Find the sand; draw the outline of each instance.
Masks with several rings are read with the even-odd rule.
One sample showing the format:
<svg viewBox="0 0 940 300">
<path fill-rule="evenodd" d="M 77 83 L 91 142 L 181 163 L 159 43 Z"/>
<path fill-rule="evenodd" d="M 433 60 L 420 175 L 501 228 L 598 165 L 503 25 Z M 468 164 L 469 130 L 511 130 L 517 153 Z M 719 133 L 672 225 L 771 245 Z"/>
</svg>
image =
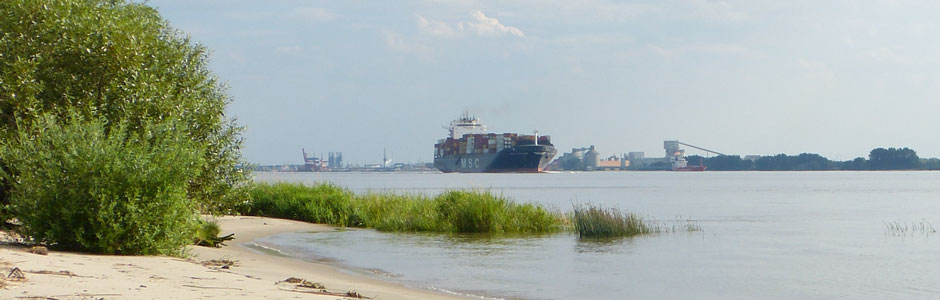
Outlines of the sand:
<svg viewBox="0 0 940 300">
<path fill-rule="evenodd" d="M 356 299 L 343 294 L 352 291 L 372 299 L 467 299 L 430 290 L 415 289 L 365 276 L 340 271 L 336 267 L 325 264 L 257 253 L 244 245 L 255 239 L 277 233 L 307 231 L 331 231 L 336 229 L 330 226 L 279 219 L 254 217 L 220 217 L 219 219 L 223 234 L 234 233 L 236 239 L 223 248 L 191 247 L 187 258 L 130 256 L 109 256 L 51 251 L 46 255 L 30 253 L 28 247 L 6 243 L 0 247 L 0 299 L 250 299 Z M 321 283 L 331 295 L 312 294 L 323 290 L 315 288 L 299 287 L 297 283 L 283 282 L 290 277 L 304 279 L 311 283 Z M 25 279 L 7 277 L 15 267 L 19 269 Z M 230 261 L 235 265 L 226 266 Z"/>
</svg>

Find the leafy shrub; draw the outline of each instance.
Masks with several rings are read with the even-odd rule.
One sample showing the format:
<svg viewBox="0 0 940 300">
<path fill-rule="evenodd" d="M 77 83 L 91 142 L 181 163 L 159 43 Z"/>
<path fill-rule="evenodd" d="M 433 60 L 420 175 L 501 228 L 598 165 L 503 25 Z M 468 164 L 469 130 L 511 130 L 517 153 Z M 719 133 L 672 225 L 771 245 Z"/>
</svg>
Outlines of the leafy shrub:
<svg viewBox="0 0 940 300">
<path fill-rule="evenodd" d="M 30 130 L 22 130 L 0 146 L 0 157 L 7 168 L 4 177 L 11 185 L 10 196 L 12 213 L 22 222 L 22 233 L 38 242 L 61 248 L 109 254 L 179 254 L 184 245 L 191 243 L 197 212 L 192 202 L 186 195 L 187 182 L 198 175 L 203 163 L 201 150 L 176 123 L 167 121 L 159 125 L 143 123 L 142 130 L 131 130 L 126 123 L 109 124 L 103 119 L 85 119 L 74 114 L 64 123 L 54 116 L 44 115 L 29 125 Z"/>
<path fill-rule="evenodd" d="M 287 183 L 278 183 L 274 184 L 253 184 L 249 191 L 252 201 L 248 214 L 274 217 L 344 226 L 354 225 L 356 218 L 353 214 L 352 202 L 353 194 L 340 187 L 329 184 L 322 184 L 310 187 L 301 184 Z"/>
<path fill-rule="evenodd" d="M 106 128 L 114 124 L 126 124 L 126 130 L 144 134 L 145 124 L 170 119 L 180 120 L 179 126 L 187 131 L 188 137 L 203 150 L 198 153 L 205 162 L 187 187 L 187 193 L 204 212 L 232 213 L 248 198 L 239 187 L 248 182 L 249 177 L 242 168 L 240 128 L 224 115 L 226 106 L 230 99 L 224 86 L 208 68 L 208 51 L 204 46 L 193 43 L 185 34 L 171 27 L 156 10 L 141 1 L 113 0 L 3 0 L 0 4 L 0 129 L 0 139 L 8 139 L 45 114 L 55 114 L 67 121 L 69 111 L 107 119 Z"/>
</svg>

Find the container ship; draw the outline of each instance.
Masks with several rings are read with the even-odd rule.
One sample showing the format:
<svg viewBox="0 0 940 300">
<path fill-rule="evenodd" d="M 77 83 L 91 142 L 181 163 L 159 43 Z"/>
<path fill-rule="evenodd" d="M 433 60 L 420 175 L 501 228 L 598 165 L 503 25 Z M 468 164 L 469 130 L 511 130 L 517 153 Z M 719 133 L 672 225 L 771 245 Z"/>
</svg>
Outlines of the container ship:
<svg viewBox="0 0 940 300">
<path fill-rule="evenodd" d="M 542 172 L 557 152 L 551 141 L 550 136 L 544 135 L 521 135 L 514 133 L 487 133 L 486 126 L 477 118 L 465 114 L 444 128 L 449 130 L 448 138 L 439 140 L 434 147 L 434 167 L 445 173 L 455 172 L 470 173 L 488 172 L 492 173 L 507 172 Z"/>
</svg>

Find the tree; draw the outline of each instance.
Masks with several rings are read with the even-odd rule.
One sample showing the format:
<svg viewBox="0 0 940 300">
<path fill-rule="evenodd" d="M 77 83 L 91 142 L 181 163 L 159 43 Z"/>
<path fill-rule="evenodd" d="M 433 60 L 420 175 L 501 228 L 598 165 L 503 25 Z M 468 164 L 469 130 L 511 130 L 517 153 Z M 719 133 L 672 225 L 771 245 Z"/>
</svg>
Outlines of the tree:
<svg viewBox="0 0 940 300">
<path fill-rule="evenodd" d="M 730 171 L 749 170 L 753 168 L 752 162 L 749 160 L 743 160 L 740 156 L 734 155 L 722 155 L 706 159 L 706 165 L 708 170 L 723 171 Z"/>
<path fill-rule="evenodd" d="M 914 169 L 918 167 L 920 160 L 915 151 L 906 147 L 904 148 L 877 148 L 870 151 L 868 164 L 871 169 L 876 170 L 905 170 Z"/>
<path fill-rule="evenodd" d="M 585 169 L 585 165 L 583 159 L 577 157 L 572 155 L 562 157 L 560 163 L 563 170 L 572 171 L 581 171 Z"/>
<path fill-rule="evenodd" d="M 863 158 L 862 157 L 858 157 L 850 161 L 846 161 L 841 163 L 841 165 L 840 169 L 845 170 L 864 170 L 868 169 L 868 165 L 867 161 Z"/>
<path fill-rule="evenodd" d="M 147 123 L 168 121 L 179 122 L 190 138 L 203 150 L 200 154 L 205 161 L 197 175 L 189 180 L 187 194 L 206 212 L 229 211 L 246 196 L 236 188 L 249 179 L 248 175 L 238 166 L 243 163 L 239 149 L 241 144 L 240 128 L 223 114 L 230 99 L 223 85 L 209 70 L 207 48 L 191 42 L 187 36 L 171 27 L 154 9 L 143 4 L 119 0 L 0 0 L 0 125 L 0 139 L 8 141 L 18 132 L 30 130 L 31 122 L 48 114 L 58 116 L 57 120 L 70 120 L 69 113 L 74 112 L 89 120 L 104 119 L 109 124 L 126 124 L 130 130 L 144 135 Z"/>
</svg>

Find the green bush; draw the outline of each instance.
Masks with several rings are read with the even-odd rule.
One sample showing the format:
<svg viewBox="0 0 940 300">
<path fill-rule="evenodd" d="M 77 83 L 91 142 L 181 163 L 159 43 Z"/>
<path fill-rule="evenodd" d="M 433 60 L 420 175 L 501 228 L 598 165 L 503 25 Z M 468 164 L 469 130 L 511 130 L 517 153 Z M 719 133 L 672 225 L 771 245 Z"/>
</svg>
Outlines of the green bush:
<svg viewBox="0 0 940 300">
<path fill-rule="evenodd" d="M 196 177 L 203 165 L 202 150 L 174 122 L 166 121 L 159 125 L 141 123 L 142 130 L 131 130 L 126 123 L 110 124 L 104 119 L 84 119 L 74 114 L 66 122 L 49 115 L 41 116 L 29 125 L 30 130 L 22 130 L 0 145 L 0 156 L 6 167 L 4 177 L 10 184 L 10 210 L 22 223 L 21 232 L 35 241 L 59 248 L 109 254 L 179 254 L 183 246 L 192 242 L 194 226 L 198 216 L 192 201 L 186 195 L 188 181 Z"/>
<path fill-rule="evenodd" d="M 45 114 L 56 114 L 65 122 L 69 113 L 77 112 L 85 116 L 107 119 L 106 128 L 114 124 L 127 124 L 127 130 L 142 134 L 146 124 L 171 119 L 178 120 L 190 139 L 204 151 L 197 152 L 205 162 L 187 187 L 188 196 L 196 201 L 197 207 L 208 213 L 232 213 L 248 198 L 241 187 L 250 177 L 238 166 L 243 163 L 239 149 L 241 144 L 240 129 L 231 119 L 225 117 L 225 108 L 230 100 L 225 87 L 208 68 L 208 51 L 204 46 L 194 43 L 183 33 L 171 27 L 156 10 L 141 1 L 109 0 L 1 0 L 0 5 L 0 133 L 0 139 L 8 139 Z"/>
<path fill-rule="evenodd" d="M 613 208 L 605 208 L 597 205 L 589 204 L 584 205 L 578 205 L 574 207 L 573 218 L 574 228 L 578 233 L 580 238 L 607 238 L 632 236 L 651 233 L 659 231 L 659 227 L 649 224 L 640 216 L 629 212 L 625 213 Z"/>
<path fill-rule="evenodd" d="M 274 184 L 253 184 L 248 193 L 252 200 L 248 214 L 291 219 L 317 223 L 323 223 L 341 226 L 354 226 L 357 219 L 353 214 L 352 202 L 353 194 L 340 187 L 329 184 L 322 184 L 310 187 L 302 184 L 284 183 Z"/>
</svg>

